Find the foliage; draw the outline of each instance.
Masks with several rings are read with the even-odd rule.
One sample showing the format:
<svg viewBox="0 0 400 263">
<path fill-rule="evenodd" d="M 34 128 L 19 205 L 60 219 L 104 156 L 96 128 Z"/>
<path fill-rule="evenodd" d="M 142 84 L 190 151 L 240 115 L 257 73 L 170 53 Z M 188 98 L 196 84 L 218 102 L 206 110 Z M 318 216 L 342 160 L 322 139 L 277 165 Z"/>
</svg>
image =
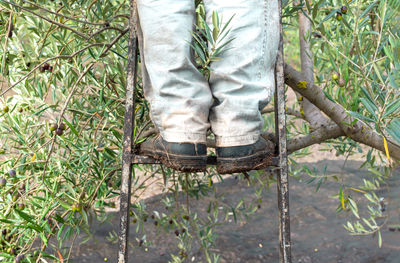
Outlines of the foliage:
<svg viewBox="0 0 400 263">
<path fill-rule="evenodd" d="M 0 0 L 0 26 L 2 90 L 0 122 L 0 179 L 5 179 L 5 185 L 0 186 L 0 256 L 4 262 L 13 262 L 17 255 L 25 254 L 25 262 L 37 262 L 40 258 L 67 259 L 71 253 L 61 245 L 82 231 L 89 232 L 88 227 L 93 218 L 107 220 L 106 208 L 114 206 L 120 184 L 122 134 L 126 80 L 128 1 L 17 1 Z M 299 6 L 284 0 L 285 36 L 294 44 L 293 32 L 297 32 L 297 12 L 305 8 L 313 22 L 313 31 L 309 36 L 315 57 L 316 84 L 322 86 L 327 96 L 345 107 L 348 113 L 372 127 L 388 140 L 400 142 L 399 97 L 400 39 L 398 1 L 357 1 L 322 0 L 311 3 L 302 1 Z M 134 175 L 132 219 L 137 222 L 138 246 L 151 243 L 146 238 L 143 222 L 153 214 L 160 230 L 178 233 L 180 254 L 171 256 L 174 262 L 181 262 L 190 252 L 192 240 L 200 240 L 208 262 L 218 262 L 220 257 L 209 252 L 215 241 L 215 229 L 221 221 L 230 219 L 241 220 L 256 212 L 262 192 L 275 180 L 263 172 L 239 176 L 255 188 L 256 198 L 248 202 L 243 200 L 236 204 L 227 204 L 215 193 L 214 182 L 224 180 L 210 168 L 205 174 L 179 174 L 162 167 L 142 166 L 136 168 L 143 176 Z M 365 166 L 377 177 L 361 186 L 353 187 L 342 184 L 340 177 L 331 178 L 338 181 L 338 210 L 350 210 L 359 221 L 346 224 L 347 229 L 354 234 L 378 233 L 384 223 L 375 220 L 386 216 L 381 209 L 381 198 L 374 192 L 382 186 L 392 170 L 377 163 L 391 164 L 379 153 L 370 148 L 365 156 Z M 230 42 L 224 35 L 230 28 L 221 28 L 220 18 L 215 13 L 213 28 L 207 28 L 201 10 L 201 1 L 197 1 L 199 21 L 193 44 L 201 70 L 207 76 L 208 66 Z M 163 200 L 167 211 L 147 211 L 145 203 L 141 198 L 149 183 L 158 181 L 156 174 L 162 174 L 167 195 Z M 141 83 L 139 78 L 136 117 L 135 141 L 141 141 L 149 126 L 148 105 L 144 100 Z M 326 142 L 326 149 L 334 149 L 338 155 L 348 156 L 366 149 L 348 138 L 340 138 Z M 306 172 L 310 177 L 309 183 L 317 182 L 317 190 L 327 178 L 307 167 L 297 168 L 296 158 L 308 154 L 308 147 L 291 155 L 291 176 Z M 189 201 L 203 196 L 211 197 L 208 218 L 202 218 L 190 209 Z M 311 127 L 305 122 L 298 126 L 298 117 L 289 117 L 288 124 L 290 138 L 307 134 Z M 371 202 L 365 216 L 361 215 L 356 203 L 349 193 L 362 194 Z M 273 117 L 266 115 L 266 128 L 273 130 Z M 286 59 L 290 60 L 297 54 L 287 46 Z M 338 19 L 338 14 L 345 3 L 349 10 Z M 338 76 L 337 80 L 330 79 L 334 71 Z M 48 253 L 51 246 L 57 253 Z M 299 105 L 292 105 L 293 109 L 298 110 Z"/>
<path fill-rule="evenodd" d="M 303 5 L 312 22 L 312 32 L 308 35 L 314 55 L 314 63 L 316 75 L 316 84 L 322 87 L 327 97 L 343 106 L 350 115 L 363 122 L 383 136 L 386 142 L 391 141 L 396 144 L 400 144 L 400 94 L 399 90 L 400 80 L 399 76 L 400 64 L 400 19 L 399 15 L 400 5 L 399 1 L 315 1 L 311 2 L 303 1 Z M 339 201 L 338 211 L 350 210 L 358 221 L 354 223 L 347 222 L 347 229 L 353 234 L 378 234 L 380 246 L 382 241 L 380 231 L 387 219 L 387 215 L 382 207 L 385 201 L 375 193 L 380 189 L 387 189 L 386 180 L 391 174 L 391 170 L 379 164 L 377 158 L 388 166 L 393 165 L 386 149 L 386 159 L 372 149 L 365 150 L 352 140 L 346 138 L 333 141 L 332 145 L 338 155 L 350 156 L 354 153 L 366 151 L 364 167 L 367 167 L 374 176 L 373 180 L 367 180 L 358 188 L 341 184 L 337 197 Z M 357 193 L 363 195 L 368 204 L 364 216 L 359 215 L 357 205 L 353 197 Z"/>
<path fill-rule="evenodd" d="M 307 7 L 312 17 L 315 31 L 312 33 L 318 38 L 312 38 L 311 42 L 315 51 L 315 65 L 318 73 L 317 78 L 318 82 L 324 85 L 324 91 L 333 99 L 345 107 L 350 115 L 366 123 L 388 139 L 387 134 L 392 135 L 392 139 L 400 144 L 400 130 L 396 129 L 399 122 L 400 104 L 398 88 L 400 83 L 398 78 L 400 41 L 399 36 L 400 24 L 398 14 L 400 4 L 396 1 L 351 1 L 342 20 L 332 24 L 326 21 L 341 12 L 341 7 L 332 8 L 327 1 L 320 1 L 313 6 Z M 330 81 L 330 77 L 334 78 L 333 73 L 338 74 L 338 79 Z M 320 14 L 325 10 L 327 16 Z"/>
<path fill-rule="evenodd" d="M 229 40 L 223 42 L 229 33 L 230 32 L 229 25 L 233 18 L 233 16 L 224 24 L 222 23 L 222 19 L 219 18 L 218 14 L 215 10 L 212 15 L 212 30 L 205 20 L 205 13 L 203 5 L 199 5 L 197 9 L 198 19 L 196 25 L 196 31 L 192 33 L 194 41 L 190 44 L 196 55 L 197 60 L 197 64 L 201 66 L 200 70 L 208 81 L 211 70 L 209 66 L 213 61 L 217 61 L 221 59 L 219 56 L 220 54 L 230 48 L 229 45 L 234 39 L 234 37 L 229 38 Z"/>
<path fill-rule="evenodd" d="M 70 251 L 61 249 L 63 240 L 71 238 L 82 230 L 88 231 L 87 227 L 92 217 L 103 217 L 104 209 L 114 205 L 108 199 L 118 195 L 121 155 L 119 149 L 121 145 L 124 108 L 125 66 L 127 47 L 127 15 L 125 11 L 130 9 L 125 1 L 105 1 L 101 4 L 64 1 L 38 1 L 31 3 L 20 1 L 13 6 L 2 1 L 0 5 L 2 50 L 1 55 L 2 66 L 1 70 L 6 86 L 15 84 L 22 80 L 2 102 L 3 107 L 7 106 L 10 110 L 1 114 L 1 175 L 8 183 L 0 189 L 1 230 L 7 231 L 2 235 L 1 256 L 13 258 L 20 253 L 25 253 L 27 262 L 32 262 L 40 257 L 56 258 L 43 252 L 51 238 L 59 241 L 55 244 L 64 258 L 68 258 Z M 63 123 L 67 128 L 58 136 L 51 126 Z M 19 212 L 17 204 L 25 204 L 25 208 Z M 7 173 L 12 170 L 16 171 L 16 177 Z"/>
</svg>

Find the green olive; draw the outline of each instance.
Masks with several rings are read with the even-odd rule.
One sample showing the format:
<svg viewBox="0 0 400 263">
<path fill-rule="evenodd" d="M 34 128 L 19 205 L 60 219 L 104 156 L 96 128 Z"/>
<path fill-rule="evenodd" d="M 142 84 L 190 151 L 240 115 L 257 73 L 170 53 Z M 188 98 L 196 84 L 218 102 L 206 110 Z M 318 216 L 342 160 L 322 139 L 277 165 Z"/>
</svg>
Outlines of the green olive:
<svg viewBox="0 0 400 263">
<path fill-rule="evenodd" d="M 5 113 L 9 112 L 9 108 L 6 104 L 3 108 L 3 112 Z"/>
<path fill-rule="evenodd" d="M 339 79 L 339 74 L 335 73 L 333 73 L 331 77 L 332 77 L 332 79 L 336 81 L 337 80 Z"/>
<path fill-rule="evenodd" d="M 50 129 L 51 132 L 52 130 L 52 132 L 56 130 L 57 129 L 57 125 L 58 124 L 55 123 L 51 124 Z"/>
</svg>

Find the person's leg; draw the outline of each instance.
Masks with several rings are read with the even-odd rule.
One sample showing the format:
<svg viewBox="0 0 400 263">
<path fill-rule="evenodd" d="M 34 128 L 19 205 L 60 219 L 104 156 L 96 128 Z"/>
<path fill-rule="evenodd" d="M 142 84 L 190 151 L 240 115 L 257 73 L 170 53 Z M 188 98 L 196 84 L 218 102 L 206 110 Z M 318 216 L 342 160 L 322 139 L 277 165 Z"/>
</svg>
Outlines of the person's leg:
<svg viewBox="0 0 400 263">
<path fill-rule="evenodd" d="M 212 95 L 207 82 L 195 66 L 191 54 L 191 48 L 189 43 L 192 39 L 191 32 L 194 28 L 195 18 L 195 8 L 193 0 L 138 0 L 137 3 L 140 27 L 139 34 L 140 41 L 145 97 L 150 102 L 152 120 L 160 132 L 163 139 L 169 142 L 184 143 L 206 143 L 206 132 L 210 125 L 208 121 L 209 110 L 212 103 Z"/>
<path fill-rule="evenodd" d="M 225 23 L 233 14 L 234 17 L 230 25 L 231 31 L 225 39 L 235 38 L 229 45 L 230 49 L 220 55 L 221 60 L 211 63 L 210 85 L 212 93 L 216 100 L 210 114 L 210 118 L 212 129 L 216 137 L 217 146 L 234 146 L 250 144 L 256 142 L 263 126 L 263 119 L 259 111 L 265 107 L 272 97 L 274 89 L 274 66 L 278 49 L 279 33 L 279 17 L 277 0 L 205 0 L 207 21 L 212 27 L 212 12 L 216 10 Z"/>
<path fill-rule="evenodd" d="M 169 167 L 186 172 L 197 171 L 204 171 L 206 164 L 206 133 L 210 125 L 208 121 L 209 110 L 212 103 L 212 96 L 207 81 L 197 69 L 193 63 L 191 47 L 189 43 L 192 39 L 191 32 L 194 27 L 195 9 L 193 0 L 138 0 L 137 4 L 140 27 L 138 31 L 141 54 L 144 89 L 145 97 L 149 101 L 151 110 L 151 119 L 161 134 L 144 142 L 140 147 L 140 153 L 156 158 Z"/>
<path fill-rule="evenodd" d="M 267 143 L 260 138 L 261 131 L 263 127 L 263 118 L 260 112 L 272 98 L 275 84 L 274 68 L 278 49 L 279 37 L 279 13 L 277 0 L 205 0 L 205 6 L 208 24 L 212 27 L 212 12 L 216 10 L 225 23 L 230 17 L 235 15 L 230 25 L 231 30 L 225 40 L 234 39 L 229 45 L 230 49 L 220 54 L 221 60 L 211 63 L 210 85 L 215 101 L 210 113 L 210 119 L 212 131 L 216 136 L 217 154 L 219 165 L 219 172 L 224 173 L 228 171 L 244 171 L 252 168 L 262 168 L 259 163 L 266 161 L 263 156 L 268 156 Z M 233 160 L 237 164 L 237 168 L 233 166 Z M 222 162 L 226 161 L 225 168 Z"/>
</svg>

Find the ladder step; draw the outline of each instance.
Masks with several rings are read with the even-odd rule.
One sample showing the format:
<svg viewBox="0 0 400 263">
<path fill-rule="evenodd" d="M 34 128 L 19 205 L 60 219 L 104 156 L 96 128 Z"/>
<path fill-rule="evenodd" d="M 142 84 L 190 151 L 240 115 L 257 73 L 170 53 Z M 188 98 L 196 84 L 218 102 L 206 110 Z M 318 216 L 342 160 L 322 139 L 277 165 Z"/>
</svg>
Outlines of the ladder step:
<svg viewBox="0 0 400 263">
<path fill-rule="evenodd" d="M 161 162 L 151 157 L 142 155 L 133 155 L 132 158 L 132 164 L 161 164 Z M 216 165 L 216 156 L 207 156 L 207 165 Z M 275 156 L 271 158 L 271 162 L 270 166 L 273 166 L 278 167 L 279 165 L 279 156 Z"/>
</svg>

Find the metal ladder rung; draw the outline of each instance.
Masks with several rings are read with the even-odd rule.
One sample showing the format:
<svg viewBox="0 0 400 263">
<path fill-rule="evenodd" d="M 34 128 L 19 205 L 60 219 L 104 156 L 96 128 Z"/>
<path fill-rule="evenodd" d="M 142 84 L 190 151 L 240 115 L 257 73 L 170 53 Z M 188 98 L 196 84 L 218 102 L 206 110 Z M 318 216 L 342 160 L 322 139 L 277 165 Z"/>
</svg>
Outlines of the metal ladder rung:
<svg viewBox="0 0 400 263">
<path fill-rule="evenodd" d="M 142 155 L 132 155 L 132 164 L 161 164 L 161 162 L 151 157 Z M 279 156 L 273 156 L 271 159 L 271 161 L 269 166 L 275 166 L 275 167 L 279 166 L 279 162 L 280 160 Z M 216 165 L 216 156 L 212 156 L 211 155 L 207 156 L 207 165 Z"/>
</svg>

